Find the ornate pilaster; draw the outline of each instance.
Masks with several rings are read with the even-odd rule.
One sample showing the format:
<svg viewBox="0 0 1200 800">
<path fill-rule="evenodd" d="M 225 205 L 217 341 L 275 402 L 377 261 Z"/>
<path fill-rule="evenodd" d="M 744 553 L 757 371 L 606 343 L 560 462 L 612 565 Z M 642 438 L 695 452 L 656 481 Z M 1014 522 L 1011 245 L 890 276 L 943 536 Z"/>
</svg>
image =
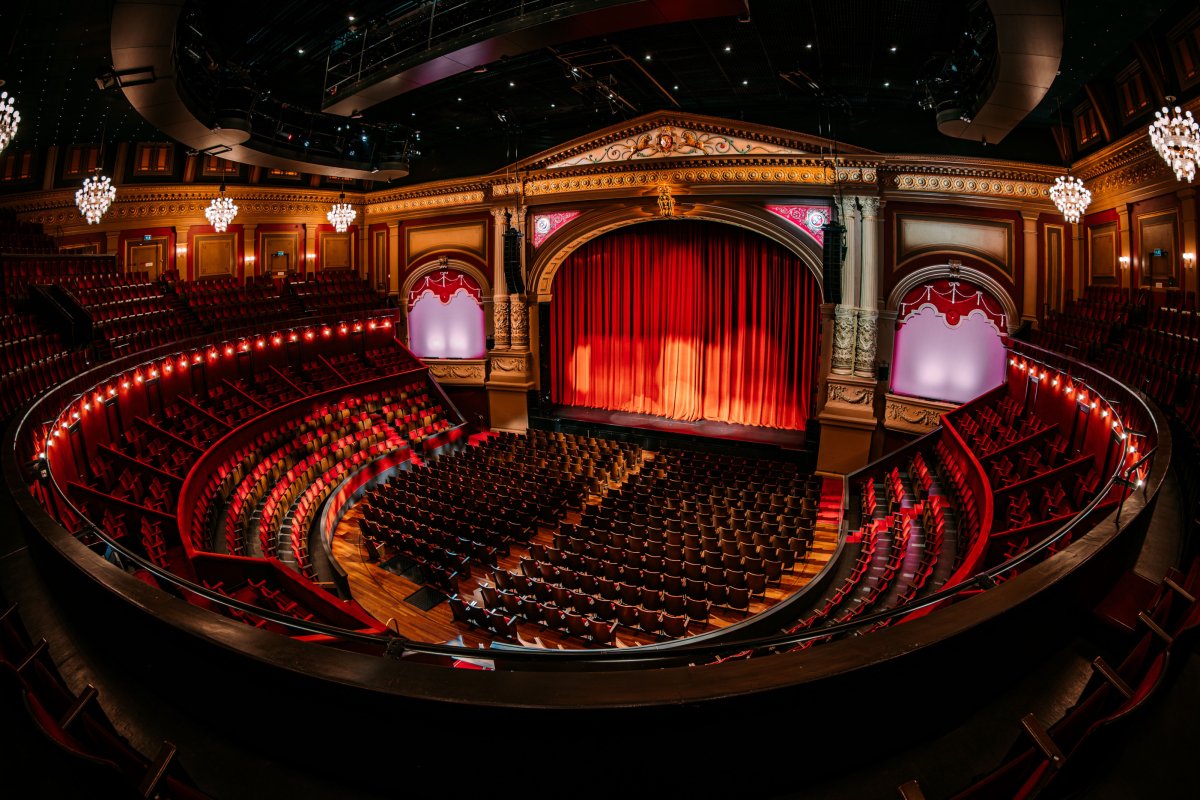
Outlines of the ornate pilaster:
<svg viewBox="0 0 1200 800">
<path fill-rule="evenodd" d="M 880 255 L 879 248 L 881 219 L 879 215 L 881 204 L 879 197 L 861 196 L 859 202 L 862 224 L 861 278 L 858 306 L 871 312 L 877 310 L 879 293 Z"/>
<path fill-rule="evenodd" d="M 858 310 L 853 373 L 857 376 L 864 378 L 873 378 L 875 374 L 875 368 L 877 349 L 877 331 L 878 311 L 863 308 Z"/>
<path fill-rule="evenodd" d="M 848 375 L 853 372 L 855 361 L 856 335 L 856 316 L 855 309 L 844 305 L 840 305 L 835 308 L 834 317 L 833 347 L 831 361 L 831 373 L 839 375 Z"/>
<path fill-rule="evenodd" d="M 516 350 L 527 350 L 529 346 L 528 313 L 524 298 L 520 295 L 514 294 L 510 296 L 509 313 L 510 317 L 511 349 Z"/>
<path fill-rule="evenodd" d="M 510 346 L 510 320 L 509 297 L 502 295 L 497 295 L 493 298 L 494 350 L 507 350 Z"/>
</svg>

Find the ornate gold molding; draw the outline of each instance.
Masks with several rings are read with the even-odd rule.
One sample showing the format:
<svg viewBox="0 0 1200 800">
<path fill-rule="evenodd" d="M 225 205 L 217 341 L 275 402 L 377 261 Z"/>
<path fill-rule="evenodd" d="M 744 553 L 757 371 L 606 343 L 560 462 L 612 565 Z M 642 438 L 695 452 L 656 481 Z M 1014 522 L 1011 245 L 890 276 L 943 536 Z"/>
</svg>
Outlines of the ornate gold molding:
<svg viewBox="0 0 1200 800">
<path fill-rule="evenodd" d="M 426 209 L 479 205 L 484 202 L 485 196 L 483 189 L 424 196 L 420 196 L 381 203 L 373 203 L 368 206 L 368 211 L 373 215 L 377 215 L 409 211 L 417 211 Z"/>
<path fill-rule="evenodd" d="M 1049 200 L 1050 184 L 1027 181 L 1004 180 L 999 178 L 984 178 L 914 173 L 901 173 L 892 176 L 892 187 L 902 191 L 911 190 L 927 192 L 940 192 L 1011 197 L 1021 199 Z"/>
</svg>

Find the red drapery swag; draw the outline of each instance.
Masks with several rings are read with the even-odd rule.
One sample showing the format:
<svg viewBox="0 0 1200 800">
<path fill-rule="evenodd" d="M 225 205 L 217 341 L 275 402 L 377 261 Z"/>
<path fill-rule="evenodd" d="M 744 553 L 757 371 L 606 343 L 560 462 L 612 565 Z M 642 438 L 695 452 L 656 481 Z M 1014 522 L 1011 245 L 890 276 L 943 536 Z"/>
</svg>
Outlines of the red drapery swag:
<svg viewBox="0 0 1200 800">
<path fill-rule="evenodd" d="M 648 414 L 689 421 L 701 419 L 787 429 L 803 429 L 808 418 L 818 352 L 820 290 L 812 273 L 795 255 L 773 241 L 739 228 L 713 223 L 674 221 L 638 225 L 591 241 L 568 256 L 555 277 L 551 304 L 552 400 L 560 404 Z"/>
</svg>

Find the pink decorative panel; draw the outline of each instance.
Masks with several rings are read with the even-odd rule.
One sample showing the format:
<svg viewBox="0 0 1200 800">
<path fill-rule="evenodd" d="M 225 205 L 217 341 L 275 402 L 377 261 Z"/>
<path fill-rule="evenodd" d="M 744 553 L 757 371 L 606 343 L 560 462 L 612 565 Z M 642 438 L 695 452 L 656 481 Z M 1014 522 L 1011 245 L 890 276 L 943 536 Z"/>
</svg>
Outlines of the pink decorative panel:
<svg viewBox="0 0 1200 800">
<path fill-rule="evenodd" d="M 580 211 L 566 211 L 546 214 L 538 214 L 533 217 L 532 238 L 532 243 L 535 248 L 539 247 L 542 243 L 560 227 L 580 215 Z"/>
<path fill-rule="evenodd" d="M 829 207 L 825 206 L 803 205 L 768 205 L 766 210 L 794 224 L 815 240 L 818 244 L 823 246 L 823 226 L 829 222 L 831 213 Z"/>
<path fill-rule="evenodd" d="M 470 275 L 451 269 L 428 274 L 410 290 L 408 301 L 409 342 L 414 355 L 424 358 L 483 358 L 486 353 L 486 338 L 484 312 L 481 301 L 482 292 L 477 282 Z"/>
<path fill-rule="evenodd" d="M 951 402 L 965 402 L 1001 384 L 1004 380 L 1006 357 L 1004 338 L 1007 327 L 1007 317 L 997 301 L 984 291 L 963 282 L 940 280 L 914 289 L 907 294 L 900 307 L 896 336 L 891 388 L 895 393 Z"/>
<path fill-rule="evenodd" d="M 410 289 L 408 300 L 408 307 L 410 312 L 423 293 L 430 292 L 443 303 L 449 303 L 453 295 L 459 290 L 463 290 L 478 302 L 482 302 L 482 291 L 477 281 L 469 275 L 454 269 L 450 269 L 428 274 Z"/>
</svg>

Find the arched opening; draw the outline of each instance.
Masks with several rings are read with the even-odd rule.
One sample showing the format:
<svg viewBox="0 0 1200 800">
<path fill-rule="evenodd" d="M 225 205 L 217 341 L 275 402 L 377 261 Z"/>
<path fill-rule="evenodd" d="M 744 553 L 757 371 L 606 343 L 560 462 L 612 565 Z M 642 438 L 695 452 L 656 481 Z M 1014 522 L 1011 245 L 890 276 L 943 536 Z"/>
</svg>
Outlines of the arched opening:
<svg viewBox="0 0 1200 800">
<path fill-rule="evenodd" d="M 965 402 L 1003 383 L 1005 368 L 1005 336 L 1009 323 L 1008 315 L 1000 301 L 985 289 L 963 280 L 940 278 L 911 288 L 899 303 L 894 352 L 891 389 L 893 393 L 956 403 Z"/>
<path fill-rule="evenodd" d="M 566 256 L 555 276 L 550 313 L 551 401 L 556 405 L 629 412 L 686 421 L 706 421 L 803 431 L 809 417 L 818 356 L 820 287 L 814 275 L 795 253 L 766 237 L 735 226 L 691 219 L 626 227 L 591 240 Z"/>
<path fill-rule="evenodd" d="M 420 358 L 483 358 L 486 354 L 486 323 L 483 305 L 483 291 L 477 280 L 459 269 L 447 268 L 428 273 L 416 281 L 407 294 L 409 348 Z"/>
</svg>

